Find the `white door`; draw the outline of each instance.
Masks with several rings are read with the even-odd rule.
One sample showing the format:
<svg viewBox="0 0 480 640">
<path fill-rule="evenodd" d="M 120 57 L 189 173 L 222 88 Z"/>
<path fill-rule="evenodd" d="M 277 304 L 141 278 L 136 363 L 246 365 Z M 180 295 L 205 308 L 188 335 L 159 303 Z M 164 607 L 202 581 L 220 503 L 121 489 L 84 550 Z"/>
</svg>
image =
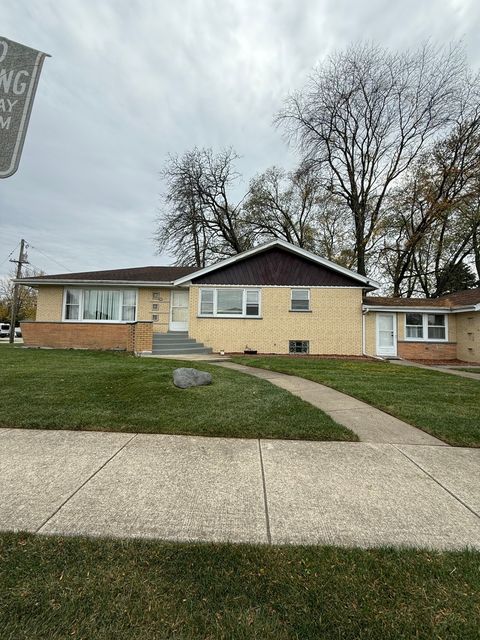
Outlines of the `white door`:
<svg viewBox="0 0 480 640">
<path fill-rule="evenodd" d="M 395 314 L 381 313 L 377 313 L 376 330 L 377 328 L 377 355 L 382 356 L 396 356 L 397 352 L 396 343 L 396 318 Z"/>
<path fill-rule="evenodd" d="M 169 331 L 188 331 L 188 319 L 189 311 L 188 306 L 189 294 L 188 290 L 171 290 L 170 307 L 170 314 Z"/>
</svg>

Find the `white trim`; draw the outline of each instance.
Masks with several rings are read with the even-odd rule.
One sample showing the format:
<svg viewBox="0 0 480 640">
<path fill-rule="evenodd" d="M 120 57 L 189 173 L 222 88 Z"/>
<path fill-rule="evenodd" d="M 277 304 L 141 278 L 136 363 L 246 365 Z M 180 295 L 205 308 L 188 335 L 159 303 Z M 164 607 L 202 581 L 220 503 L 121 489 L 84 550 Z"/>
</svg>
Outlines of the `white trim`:
<svg viewBox="0 0 480 640">
<path fill-rule="evenodd" d="M 384 313 L 378 313 L 376 316 L 376 353 L 378 356 L 389 357 L 397 357 L 397 318 L 396 313 Z M 379 345 L 379 317 L 387 315 L 392 317 L 393 336 L 392 351 L 382 351 Z"/>
<path fill-rule="evenodd" d="M 313 262 L 329 268 L 334 271 L 341 273 L 366 285 L 373 288 L 380 288 L 380 284 L 346 268 L 332 262 L 313 253 L 282 240 L 275 240 L 236 255 L 225 259 L 213 265 L 206 267 L 174 281 L 175 286 L 185 283 L 219 269 L 274 247 L 281 247 L 292 253 L 296 254 Z"/>
<path fill-rule="evenodd" d="M 198 298 L 197 318 L 213 318 L 218 319 L 225 318 L 248 319 L 261 319 L 261 303 L 261 289 L 257 287 L 221 287 L 207 286 L 200 288 L 200 294 Z M 217 293 L 217 288 L 229 288 L 240 289 L 243 291 L 242 298 L 242 314 L 218 314 Z M 258 315 L 246 315 L 246 309 L 247 303 L 246 298 L 247 296 L 246 291 L 254 291 L 258 293 Z M 213 290 L 213 314 L 209 314 L 201 313 L 202 295 L 203 290 Z"/>
<path fill-rule="evenodd" d="M 407 313 L 419 313 L 410 311 L 405 313 L 404 322 L 404 342 L 449 342 L 448 319 L 447 314 L 440 312 L 434 312 L 430 311 L 421 313 L 422 317 L 422 330 L 423 336 L 422 338 L 414 337 L 407 337 Z M 428 338 L 428 315 L 440 315 L 444 316 L 445 324 L 444 323 L 445 331 L 445 338 Z"/>
<path fill-rule="evenodd" d="M 310 289 L 326 289 L 331 290 L 344 289 L 363 290 L 365 287 L 357 286 L 330 286 L 308 285 L 275 285 L 231 284 L 211 284 L 207 283 L 203 284 L 189 284 L 187 288 L 192 288 L 194 287 L 203 289 L 206 288 L 241 288 L 270 289 L 303 289 L 301 288 Z"/>
<path fill-rule="evenodd" d="M 444 314 L 453 313 L 452 308 L 442 307 L 416 307 L 379 305 L 374 306 L 368 305 L 363 304 L 361 309 L 374 312 L 401 313 L 439 313 Z"/>
<path fill-rule="evenodd" d="M 73 289 L 76 287 L 65 286 L 63 290 L 62 303 L 62 322 L 69 323 L 86 323 L 119 324 L 126 324 L 136 322 L 138 321 L 138 290 L 134 286 L 129 288 L 135 292 L 135 315 L 133 320 L 107 320 L 83 319 L 84 305 L 84 291 L 85 287 L 78 287 L 79 295 L 79 315 L 78 319 L 68 319 L 65 317 L 66 313 L 66 297 L 68 289 Z M 124 306 L 122 299 L 121 311 Z M 101 290 L 109 290 L 104 288 Z"/>
</svg>

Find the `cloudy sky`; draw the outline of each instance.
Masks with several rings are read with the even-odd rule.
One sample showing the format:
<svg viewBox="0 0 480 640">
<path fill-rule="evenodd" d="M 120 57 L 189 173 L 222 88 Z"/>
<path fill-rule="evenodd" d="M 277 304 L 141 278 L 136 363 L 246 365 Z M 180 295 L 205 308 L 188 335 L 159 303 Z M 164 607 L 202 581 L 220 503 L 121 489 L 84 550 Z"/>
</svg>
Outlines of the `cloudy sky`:
<svg viewBox="0 0 480 640">
<path fill-rule="evenodd" d="M 0 181 L 0 276 L 10 268 L 7 258 L 22 236 L 30 243 L 29 257 L 32 264 L 48 273 L 169 263 L 168 255 L 156 256 L 152 238 L 163 186 L 158 175 L 168 153 L 181 153 L 196 145 L 220 148 L 231 144 L 241 156 L 239 164 L 246 186 L 251 176 L 271 165 L 292 166 L 297 160 L 271 122 L 287 93 L 301 87 L 313 66 L 334 51 L 364 39 L 397 49 L 414 46 L 426 39 L 442 44 L 463 39 L 472 67 L 480 65 L 480 2 L 474 0 L 176 0 L 1 0 L 1 35 L 53 55 L 45 61 L 19 170 L 13 177 Z"/>
</svg>

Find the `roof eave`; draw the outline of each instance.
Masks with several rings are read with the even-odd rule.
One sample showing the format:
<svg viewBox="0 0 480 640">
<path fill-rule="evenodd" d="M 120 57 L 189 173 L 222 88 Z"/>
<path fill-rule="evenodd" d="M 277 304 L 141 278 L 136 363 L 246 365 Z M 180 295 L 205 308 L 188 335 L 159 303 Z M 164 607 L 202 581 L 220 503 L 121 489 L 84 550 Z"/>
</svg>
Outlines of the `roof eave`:
<svg viewBox="0 0 480 640">
<path fill-rule="evenodd" d="M 41 280 L 29 279 L 17 279 L 13 280 L 14 284 L 19 284 L 33 287 L 43 285 L 104 285 L 113 287 L 118 286 L 150 287 L 148 286 L 171 288 L 175 286 L 173 281 L 144 281 L 118 280 L 70 279 L 50 279 L 46 278 Z"/>
</svg>

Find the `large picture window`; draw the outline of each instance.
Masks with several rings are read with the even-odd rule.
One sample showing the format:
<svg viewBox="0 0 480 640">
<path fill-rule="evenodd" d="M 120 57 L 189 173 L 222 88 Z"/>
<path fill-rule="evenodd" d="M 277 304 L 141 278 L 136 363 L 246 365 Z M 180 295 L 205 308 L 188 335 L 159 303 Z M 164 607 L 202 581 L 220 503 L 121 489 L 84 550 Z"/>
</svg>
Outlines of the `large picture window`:
<svg viewBox="0 0 480 640">
<path fill-rule="evenodd" d="M 86 289 L 66 289 L 64 300 L 64 319 L 78 321 L 121 322 L 135 321 L 136 313 L 136 290 L 132 289 L 125 290 L 92 288 Z"/>
<path fill-rule="evenodd" d="M 199 315 L 207 317 L 260 317 L 260 291 L 256 289 L 228 288 L 209 288 L 200 290 L 200 294 Z"/>
<path fill-rule="evenodd" d="M 445 314 L 437 314 L 407 313 L 405 324 L 405 336 L 406 340 L 423 341 L 447 341 L 447 322 Z"/>
</svg>

